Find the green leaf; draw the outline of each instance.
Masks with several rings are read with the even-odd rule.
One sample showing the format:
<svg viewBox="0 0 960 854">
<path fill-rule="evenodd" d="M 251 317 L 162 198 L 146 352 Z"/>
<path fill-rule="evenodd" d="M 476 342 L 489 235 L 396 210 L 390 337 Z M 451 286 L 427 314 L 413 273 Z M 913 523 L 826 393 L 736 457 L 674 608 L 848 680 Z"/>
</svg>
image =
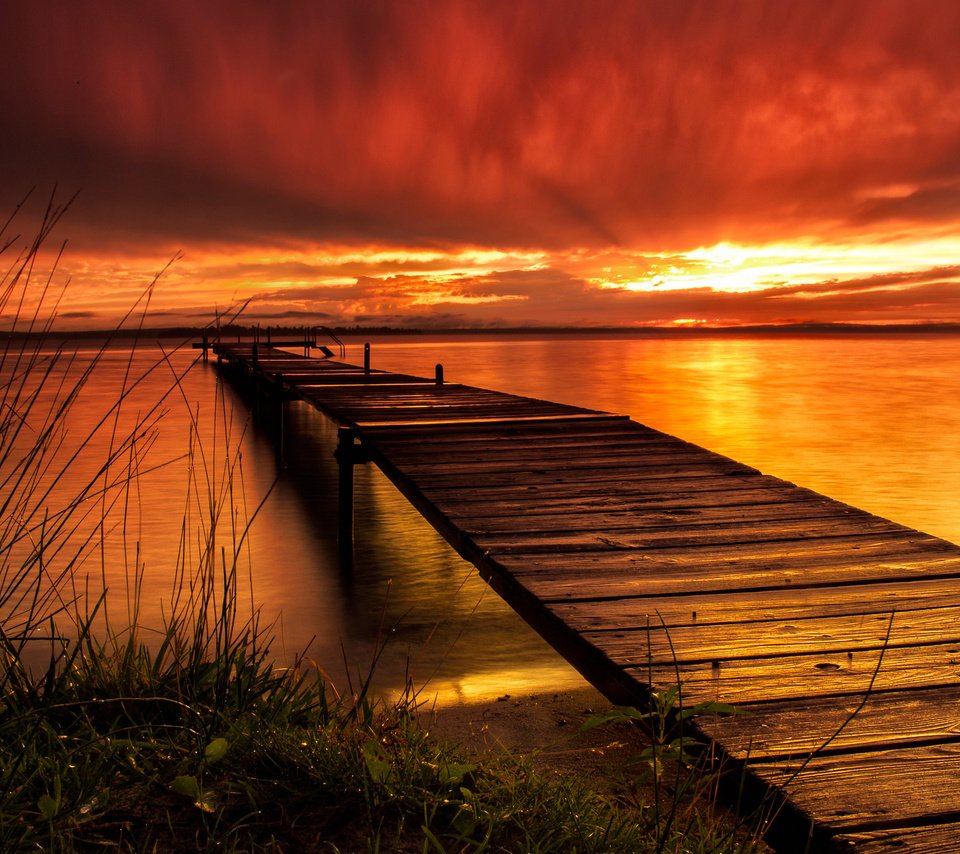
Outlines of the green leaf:
<svg viewBox="0 0 960 854">
<path fill-rule="evenodd" d="M 649 719 L 653 714 L 649 712 L 642 712 L 631 706 L 615 706 L 611 710 L 594 715 L 582 724 L 580 728 L 581 731 L 587 731 L 599 726 L 615 722 L 630 721 L 637 721 Z"/>
<path fill-rule="evenodd" d="M 171 790 L 176 793 L 192 799 L 199 803 L 201 796 L 201 792 L 197 777 L 189 775 L 182 775 L 174 778 L 170 786 Z"/>
<path fill-rule="evenodd" d="M 204 759 L 209 763 L 214 763 L 223 759 L 229 750 L 230 744 L 225 738 L 219 737 L 209 742 L 204 749 Z"/>
<path fill-rule="evenodd" d="M 47 794 L 43 794 L 38 801 L 37 806 L 44 819 L 48 821 L 52 821 L 59 811 L 59 799 Z"/>
<path fill-rule="evenodd" d="M 391 766 L 378 742 L 374 739 L 370 739 L 364 744 L 363 753 L 366 766 L 372 780 L 377 783 L 386 784 L 390 782 L 393 776 Z"/>
<path fill-rule="evenodd" d="M 471 808 L 466 805 L 462 805 L 453 819 L 452 824 L 455 831 L 463 838 L 468 838 L 472 836 L 479 825 L 478 819 Z"/>
</svg>

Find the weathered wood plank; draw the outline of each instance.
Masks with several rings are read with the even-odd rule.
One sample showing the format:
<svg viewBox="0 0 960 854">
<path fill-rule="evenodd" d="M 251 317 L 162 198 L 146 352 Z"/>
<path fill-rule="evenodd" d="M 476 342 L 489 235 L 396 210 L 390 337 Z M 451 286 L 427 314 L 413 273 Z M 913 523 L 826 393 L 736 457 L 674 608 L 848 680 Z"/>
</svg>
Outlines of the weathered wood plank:
<svg viewBox="0 0 960 854">
<path fill-rule="evenodd" d="M 713 624 L 678 626 L 667 629 L 654 622 L 648 627 L 598 632 L 584 632 L 581 636 L 621 666 L 645 666 L 648 662 L 689 664 L 750 658 L 766 658 L 811 653 L 853 653 L 881 648 L 886 643 L 889 647 L 933 643 L 951 638 L 960 640 L 960 597 L 956 597 L 954 604 L 902 613 L 875 613 L 825 617 L 817 615 L 790 621 L 748 621 Z"/>
<path fill-rule="evenodd" d="M 460 463 L 488 463 L 500 460 L 521 460 L 526 461 L 637 455 L 674 450 L 704 452 L 701 448 L 665 437 L 643 435 L 622 437 L 617 434 L 609 434 L 600 442 L 597 437 L 569 438 L 545 437 L 529 441 L 525 436 L 510 442 L 498 442 L 491 440 L 480 442 L 465 438 L 460 441 L 449 441 L 442 446 L 442 458 Z M 406 444 L 399 446 L 393 443 L 377 441 L 376 445 L 398 465 L 429 463 L 437 459 L 438 449 L 432 442 L 421 442 L 414 445 Z"/>
<path fill-rule="evenodd" d="M 634 427 L 645 430 L 642 426 L 631 421 L 628 416 L 593 410 L 571 413 L 567 412 L 565 407 L 558 406 L 555 417 L 537 422 L 526 419 L 506 419 L 496 422 L 439 423 L 425 426 L 419 423 L 404 424 L 395 422 L 382 424 L 368 423 L 364 425 L 364 441 L 378 446 L 382 443 L 413 442 L 426 442 L 439 444 L 462 441 L 466 437 L 491 437 L 512 442 L 519 434 L 525 437 L 545 435 L 557 435 L 561 432 L 579 436 L 588 433 L 602 435 L 611 431 L 619 432 Z"/>
<path fill-rule="evenodd" d="M 543 533 L 565 531 L 601 531 L 623 529 L 671 528 L 675 526 L 689 527 L 708 525 L 750 524 L 758 522 L 791 521 L 840 517 L 869 519 L 871 515 L 839 503 L 814 499 L 789 501 L 784 497 L 777 501 L 768 501 L 764 503 L 717 506 L 703 501 L 700 506 L 684 508 L 666 508 L 639 504 L 629 509 L 609 508 L 595 509 L 571 502 L 552 507 L 550 512 L 543 511 L 524 514 L 522 528 L 529 533 Z M 516 514 L 491 516 L 456 517 L 457 524 L 470 535 L 511 534 L 519 527 Z"/>
<path fill-rule="evenodd" d="M 937 819 L 957 820 L 960 816 L 960 744 L 953 743 L 886 751 L 867 752 L 814 758 L 801 770 L 799 762 L 765 763 L 752 766 L 753 773 L 769 784 L 783 788 L 792 802 L 830 832 L 866 830 L 915 824 L 928 824 Z"/>
<path fill-rule="evenodd" d="M 825 518 L 718 523 L 713 525 L 680 525 L 637 529 L 621 528 L 609 531 L 581 528 L 562 533 L 554 531 L 483 534 L 470 534 L 482 551 L 492 555 L 557 553 L 572 551 L 638 550 L 711 546 L 723 544 L 750 545 L 757 543 L 795 542 L 847 536 L 912 533 L 911 529 L 871 516 L 864 518 L 838 516 Z"/>
<path fill-rule="evenodd" d="M 955 854 L 960 848 L 960 822 L 951 822 L 947 824 L 914 826 L 849 834 L 838 834 L 832 842 L 837 852 L 851 852 L 851 854 Z"/>
<path fill-rule="evenodd" d="M 652 679 L 654 685 L 668 687 L 681 680 L 687 704 L 716 701 L 739 705 L 764 701 L 782 701 L 834 695 L 864 695 L 869 689 L 879 662 L 883 661 L 873 685 L 873 691 L 885 691 L 960 685 L 960 637 L 949 637 L 940 643 L 917 646 L 856 651 L 851 655 L 843 651 L 832 651 L 751 659 L 738 659 L 688 664 L 684 663 L 625 668 L 626 673 L 640 680 Z"/>
<path fill-rule="evenodd" d="M 693 459 L 689 462 L 679 462 L 650 466 L 639 465 L 587 468 L 530 470 L 524 473 L 524 484 L 529 486 L 553 484 L 575 484 L 595 482 L 609 482 L 614 471 L 627 480 L 661 480 L 680 477 L 701 477 L 748 474 L 752 469 L 739 463 L 720 461 L 715 462 Z M 487 486 L 511 486 L 518 480 L 516 471 L 504 471 L 475 474 L 441 474 L 416 476 L 416 482 L 424 490 L 447 487 L 460 490 L 468 488 L 483 488 Z"/>
<path fill-rule="evenodd" d="M 468 492 L 460 485 L 434 485 L 426 487 L 419 483 L 415 486 L 439 506 L 453 510 L 459 506 L 461 515 L 478 515 L 484 507 L 497 516 L 525 510 L 529 513 L 541 512 L 559 503 L 582 502 L 584 506 L 603 506 L 628 509 L 631 501 L 638 505 L 662 502 L 662 506 L 703 506 L 709 501 L 733 503 L 751 503 L 758 492 L 783 496 L 789 494 L 789 488 L 781 481 L 749 470 L 714 472 L 699 476 L 687 474 L 672 479 L 668 476 L 623 482 L 609 479 L 605 482 L 585 481 L 577 483 L 575 491 L 568 486 L 543 483 L 531 483 L 528 477 L 521 483 L 475 484 Z"/>
<path fill-rule="evenodd" d="M 751 758 L 755 760 L 771 757 L 804 759 L 820 749 L 831 752 L 897 747 L 915 743 L 955 741 L 960 737 L 960 686 L 871 694 L 864 704 L 861 696 L 804 699 L 781 703 L 744 704 L 741 708 L 745 714 L 732 716 L 705 716 L 696 719 L 697 728 L 731 756 L 742 759 Z"/>
<path fill-rule="evenodd" d="M 607 461 L 613 464 L 656 464 L 661 460 L 698 458 L 703 459 L 730 459 L 680 444 L 647 442 L 643 444 L 612 446 L 592 450 L 583 446 L 534 450 L 527 453 L 521 448 L 508 453 L 489 452 L 468 456 L 453 454 L 438 459 L 436 450 L 424 448 L 416 454 L 411 453 L 404 456 L 392 455 L 389 457 L 397 467 L 413 472 L 433 473 L 448 472 L 464 472 L 469 473 L 510 469 L 517 471 L 544 466 L 582 467 L 600 465 Z"/>
<path fill-rule="evenodd" d="M 746 619 L 776 621 L 800 620 L 815 616 L 840 616 L 854 614 L 901 613 L 960 600 L 960 577 L 880 583 L 806 587 L 792 586 L 784 589 L 744 592 L 704 593 L 694 596 L 645 597 L 548 603 L 546 608 L 576 632 L 603 631 L 616 631 L 653 625 L 667 627 L 742 622 Z"/>
<path fill-rule="evenodd" d="M 749 545 L 718 545 L 707 548 L 628 550 L 550 554 L 484 556 L 483 571 L 511 576 L 546 602 L 593 599 L 704 593 L 721 590 L 754 590 L 887 581 L 954 576 L 960 571 L 960 552 L 942 541 L 921 535 L 886 535 L 880 538 L 842 537 L 787 543 L 760 543 Z"/>
</svg>

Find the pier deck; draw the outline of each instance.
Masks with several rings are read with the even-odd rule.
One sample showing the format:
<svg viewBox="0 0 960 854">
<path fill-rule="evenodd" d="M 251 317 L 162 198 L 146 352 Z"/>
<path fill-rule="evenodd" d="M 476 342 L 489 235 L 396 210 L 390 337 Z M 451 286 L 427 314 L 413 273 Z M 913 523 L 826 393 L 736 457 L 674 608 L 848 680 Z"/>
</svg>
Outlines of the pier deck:
<svg viewBox="0 0 960 854">
<path fill-rule="evenodd" d="M 681 683 L 685 707 L 712 700 L 736 705 L 749 715 L 698 718 L 695 726 L 727 756 L 744 765 L 753 795 L 783 797 L 776 843 L 786 851 L 960 851 L 960 547 L 817 494 L 618 415 L 300 356 L 265 347 L 218 345 L 218 357 L 269 389 L 306 401 L 349 430 L 362 458 L 375 462 L 402 493 L 515 610 L 613 702 L 639 704 L 653 691 Z"/>
</svg>

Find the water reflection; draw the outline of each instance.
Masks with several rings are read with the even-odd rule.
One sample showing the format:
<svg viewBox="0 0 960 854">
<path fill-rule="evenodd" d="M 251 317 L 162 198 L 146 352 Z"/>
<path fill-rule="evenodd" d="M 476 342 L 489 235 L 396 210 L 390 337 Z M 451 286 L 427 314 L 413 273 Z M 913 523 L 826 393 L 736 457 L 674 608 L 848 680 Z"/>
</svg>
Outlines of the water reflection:
<svg viewBox="0 0 960 854">
<path fill-rule="evenodd" d="M 285 464 L 270 503 L 280 513 L 290 497 L 294 514 L 307 507 L 308 523 L 322 545 L 313 556 L 311 572 L 336 583 L 336 595 L 310 604 L 301 601 L 296 615 L 284 610 L 284 642 L 288 651 L 310 645 L 310 654 L 323 661 L 342 685 L 341 659 L 346 653 L 353 677 L 375 658 L 383 642 L 376 672 L 378 684 L 397 689 L 409 674 L 417 687 L 426 686 L 426 693 L 465 698 L 526 690 L 547 684 L 582 685 L 580 677 L 559 659 L 481 580 L 471 565 L 463 561 L 372 464 L 355 468 L 355 541 L 353 565 L 348 571 L 339 565 L 336 544 L 336 497 L 337 467 L 332 454 L 336 441 L 336 427 L 310 407 L 298 402 L 289 405 L 285 415 Z M 254 554 L 258 588 L 265 601 L 277 602 L 289 597 L 288 578 L 271 578 L 269 592 L 260 583 L 259 568 L 270 556 Z M 295 531 L 300 522 L 289 517 L 261 520 L 265 527 Z"/>
</svg>

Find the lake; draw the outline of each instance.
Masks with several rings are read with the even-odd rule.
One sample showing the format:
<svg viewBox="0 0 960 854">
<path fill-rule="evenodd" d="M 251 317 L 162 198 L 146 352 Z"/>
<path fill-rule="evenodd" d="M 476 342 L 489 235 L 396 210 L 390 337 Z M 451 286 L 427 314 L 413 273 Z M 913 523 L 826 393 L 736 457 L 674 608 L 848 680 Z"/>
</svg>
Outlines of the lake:
<svg viewBox="0 0 960 854">
<path fill-rule="evenodd" d="M 152 408 L 167 391 L 156 431 L 123 458 L 143 471 L 133 491 L 112 507 L 103 560 L 93 547 L 76 578 L 76 590 L 108 588 L 110 615 L 115 625 L 126 619 L 132 567 L 143 566 L 140 622 L 157 626 L 179 562 L 192 552 L 210 495 L 189 485 L 211 482 L 237 512 L 220 526 L 242 532 L 245 519 L 255 517 L 239 548 L 251 575 L 245 590 L 275 631 L 274 658 L 286 662 L 303 652 L 343 687 L 364 675 L 382 646 L 373 681 L 381 692 L 397 691 L 408 679 L 445 702 L 575 687 L 583 680 L 498 599 L 373 466 L 356 467 L 356 549 L 353 569 L 340 568 L 336 542 L 335 428 L 305 404 L 289 404 L 285 416 L 286 456 L 281 466 L 272 441 L 231 387 L 219 384 L 213 361 L 186 371 L 196 352 L 172 351 L 125 402 L 120 426 Z M 636 420 L 858 507 L 956 542 L 960 535 L 960 337 L 934 334 L 644 336 L 554 334 L 371 336 L 373 367 L 430 376 L 439 361 L 448 380 L 625 414 Z M 60 458 L 73 446 L 83 446 L 68 475 L 46 474 L 54 503 L 75 488 L 71 478 L 94 477 L 114 431 L 84 442 L 89 427 L 116 396 L 126 374 L 138 375 L 162 354 L 157 346 L 108 350 L 75 406 Z M 363 339 L 350 339 L 346 361 L 362 363 Z M 232 452 L 237 477 L 219 477 Z M 90 512 L 84 531 L 94 530 L 99 513 Z M 72 376 L 84 358 L 63 370 Z M 102 498 L 86 497 L 93 511 Z M 218 543 L 235 543 L 225 532 Z"/>
</svg>

